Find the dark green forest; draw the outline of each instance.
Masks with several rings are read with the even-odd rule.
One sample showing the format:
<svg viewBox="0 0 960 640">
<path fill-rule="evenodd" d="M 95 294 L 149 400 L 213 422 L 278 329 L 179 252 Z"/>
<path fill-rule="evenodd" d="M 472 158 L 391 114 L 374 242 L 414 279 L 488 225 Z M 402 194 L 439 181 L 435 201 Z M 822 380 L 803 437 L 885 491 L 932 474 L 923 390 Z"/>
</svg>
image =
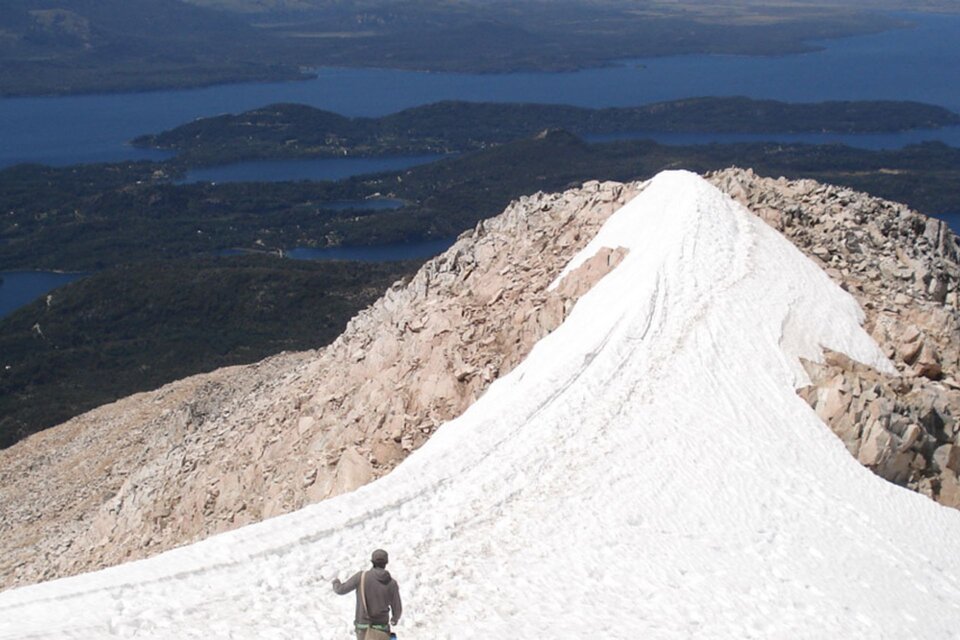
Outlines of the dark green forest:
<svg viewBox="0 0 960 640">
<path fill-rule="evenodd" d="M 174 261 L 149 261 L 107 269 L 59 289 L 47 300 L 37 301 L 0 320 L 0 448 L 11 445 L 24 436 L 121 397 L 191 375 L 224 366 L 252 362 L 282 351 L 322 347 L 341 333 L 348 319 L 378 298 L 390 284 L 413 271 L 415 264 L 395 263 L 380 264 L 290 261 L 268 255 Z"/>
</svg>

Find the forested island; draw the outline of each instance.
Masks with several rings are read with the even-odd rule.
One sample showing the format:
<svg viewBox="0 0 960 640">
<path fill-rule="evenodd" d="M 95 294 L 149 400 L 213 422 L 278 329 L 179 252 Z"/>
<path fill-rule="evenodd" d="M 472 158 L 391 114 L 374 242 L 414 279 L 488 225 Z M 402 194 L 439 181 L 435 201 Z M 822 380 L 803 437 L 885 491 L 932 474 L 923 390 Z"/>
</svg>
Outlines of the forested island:
<svg viewBox="0 0 960 640">
<path fill-rule="evenodd" d="M 795 133 L 823 132 L 838 133 L 892 132 L 960 125 L 960 115 L 942 107 L 907 101 L 841 101 L 814 103 L 791 103 L 735 97 L 703 97 L 628 107 L 593 109 L 561 105 L 482 103 L 448 101 L 417 107 L 378 118 L 352 118 L 300 104 L 275 104 L 242 113 L 200 119 L 161 133 L 141 136 L 132 141 L 133 145 L 175 151 L 179 167 L 221 164 L 248 159 L 404 155 L 472 151 L 533 135 L 547 129 L 562 129 L 579 136 L 643 132 Z"/>
</svg>

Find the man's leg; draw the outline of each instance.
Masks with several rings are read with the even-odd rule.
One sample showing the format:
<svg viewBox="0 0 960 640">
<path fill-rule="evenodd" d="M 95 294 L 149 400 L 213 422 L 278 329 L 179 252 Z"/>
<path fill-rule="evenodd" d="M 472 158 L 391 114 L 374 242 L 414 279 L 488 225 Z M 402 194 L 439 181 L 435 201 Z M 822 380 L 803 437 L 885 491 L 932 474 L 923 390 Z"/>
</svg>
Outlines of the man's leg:
<svg viewBox="0 0 960 640">
<path fill-rule="evenodd" d="M 356 636 L 357 640 L 365 640 L 366 634 L 366 629 L 356 629 Z"/>
</svg>

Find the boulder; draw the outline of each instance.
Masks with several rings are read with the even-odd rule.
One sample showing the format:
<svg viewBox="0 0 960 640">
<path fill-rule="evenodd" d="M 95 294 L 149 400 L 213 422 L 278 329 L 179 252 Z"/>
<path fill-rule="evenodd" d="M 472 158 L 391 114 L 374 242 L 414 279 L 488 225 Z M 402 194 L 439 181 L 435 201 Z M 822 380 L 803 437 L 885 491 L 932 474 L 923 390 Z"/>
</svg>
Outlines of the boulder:
<svg viewBox="0 0 960 640">
<path fill-rule="evenodd" d="M 933 466 L 935 470 L 941 473 L 949 471 L 957 474 L 960 470 L 960 446 L 950 443 L 938 446 L 933 453 L 932 460 Z"/>
<path fill-rule="evenodd" d="M 955 474 L 943 474 L 940 478 L 940 484 L 936 499 L 942 504 L 949 507 L 960 509 L 960 481 Z"/>
<path fill-rule="evenodd" d="M 940 355 L 936 348 L 925 341 L 921 350 L 913 365 L 913 371 L 916 375 L 935 380 L 942 377 L 943 372 L 940 360 Z"/>
</svg>

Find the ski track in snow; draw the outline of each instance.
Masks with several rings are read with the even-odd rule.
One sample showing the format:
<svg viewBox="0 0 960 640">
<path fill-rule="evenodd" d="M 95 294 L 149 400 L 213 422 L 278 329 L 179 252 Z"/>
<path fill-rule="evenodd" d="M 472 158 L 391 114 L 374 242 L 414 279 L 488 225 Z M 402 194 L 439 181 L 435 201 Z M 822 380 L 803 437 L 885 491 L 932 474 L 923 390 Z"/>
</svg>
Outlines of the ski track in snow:
<svg viewBox="0 0 960 640">
<path fill-rule="evenodd" d="M 0 639 L 54 638 L 249 639 L 352 638 L 353 596 L 335 596 L 328 582 L 365 567 L 370 550 L 381 545 L 392 553 L 389 568 L 400 583 L 406 612 L 397 633 L 405 639 L 558 637 L 563 638 L 956 638 L 960 633 L 960 513 L 879 479 L 858 464 L 794 391 L 806 381 L 799 357 L 818 360 L 825 346 L 888 372 L 892 366 L 860 327 L 863 312 L 821 270 L 764 223 L 692 173 L 670 172 L 658 175 L 638 197 L 613 216 L 567 270 L 574 268 L 603 246 L 630 249 L 623 262 L 582 297 L 568 319 L 461 417 L 448 423 L 390 475 L 349 494 L 143 561 L 0 594 Z"/>
</svg>

